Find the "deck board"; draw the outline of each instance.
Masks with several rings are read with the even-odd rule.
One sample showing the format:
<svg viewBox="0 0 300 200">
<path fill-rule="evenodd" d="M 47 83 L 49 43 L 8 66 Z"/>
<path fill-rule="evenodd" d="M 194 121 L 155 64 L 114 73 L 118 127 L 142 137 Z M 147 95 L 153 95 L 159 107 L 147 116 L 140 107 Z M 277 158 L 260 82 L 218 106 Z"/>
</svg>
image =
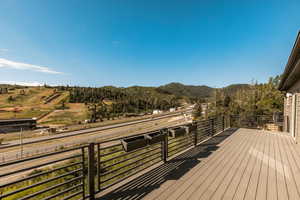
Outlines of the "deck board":
<svg viewBox="0 0 300 200">
<path fill-rule="evenodd" d="M 268 173 L 268 184 L 267 199 L 270 200 L 277 200 L 278 196 L 277 185 L 277 180 L 276 175 L 277 177 L 276 168 L 276 163 L 274 157 L 275 157 L 274 144 L 274 140 L 273 142 L 272 137 L 269 136 L 269 152 Z"/>
<path fill-rule="evenodd" d="M 285 163 L 288 163 L 289 168 L 288 166 L 285 170 L 286 171 L 288 175 L 287 178 L 287 182 L 289 191 L 290 199 L 300 199 L 300 190 L 299 192 L 300 186 L 300 182 L 299 163 L 298 163 L 295 161 L 291 146 L 296 144 L 293 143 L 289 140 L 279 140 L 280 142 L 280 146 L 282 146 L 282 150 L 284 155 L 283 158 L 286 160 Z"/>
<path fill-rule="evenodd" d="M 190 187 L 185 190 L 182 194 L 180 194 L 179 198 L 175 198 L 180 200 L 191 199 L 196 196 L 196 198 L 198 193 L 199 196 L 201 191 L 197 191 L 199 189 L 204 189 L 205 185 L 205 183 L 211 179 L 211 177 L 213 177 L 215 173 L 219 173 L 223 166 L 227 164 L 236 153 L 238 153 L 237 147 L 238 147 L 243 144 L 246 144 L 245 139 L 239 140 L 237 140 L 241 138 L 236 138 L 236 144 L 231 146 L 233 147 L 231 151 L 230 151 L 226 154 L 224 154 L 218 159 L 214 162 L 208 164 L 205 169 L 198 171 L 196 175 L 195 173 L 193 180 L 195 181 L 189 183 Z M 196 191 L 198 192 L 197 193 L 196 195 Z"/>
<path fill-rule="evenodd" d="M 263 152 L 260 172 L 257 184 L 257 187 L 255 195 L 255 199 L 267 199 L 268 178 L 268 172 L 269 152 L 269 145 L 268 141 L 265 141 L 264 144 L 264 152 Z M 265 140 L 269 140 L 268 135 L 266 135 Z"/>
<path fill-rule="evenodd" d="M 168 200 L 225 200 L 229 199 L 244 200 L 264 200 L 268 199 L 273 200 L 293 200 L 300 199 L 300 144 L 295 144 L 294 140 L 286 133 L 262 131 L 251 129 L 239 129 L 223 141 L 215 145 L 211 144 L 201 145 L 189 151 L 188 155 L 194 155 L 172 160 L 150 173 L 129 183 L 121 188 L 114 191 L 108 196 L 103 197 L 99 199 L 123 199 Z M 201 156 L 201 151 L 205 151 L 210 152 L 205 156 Z M 183 164 L 185 159 L 188 164 Z M 212 147 L 216 148 L 211 150 Z"/>
<path fill-rule="evenodd" d="M 232 166 L 237 158 L 239 157 L 238 154 L 242 152 L 238 152 L 238 146 L 240 146 L 243 144 L 239 144 L 233 151 L 234 152 L 230 157 L 230 159 L 223 159 L 223 162 L 216 166 L 216 168 L 206 177 L 208 178 L 203 179 L 201 183 L 191 194 L 189 199 L 195 200 L 198 199 L 205 199 L 213 195 L 215 189 L 216 188 L 212 186 L 216 186 L 218 185 L 213 183 L 219 183 L 220 181 L 224 176 L 224 172 L 229 170 L 227 169 Z M 242 143 L 245 144 L 245 142 Z M 224 157 L 226 156 L 225 154 Z"/>
<path fill-rule="evenodd" d="M 235 177 L 237 171 L 238 172 L 241 168 L 242 164 L 246 161 L 246 154 L 244 153 L 243 155 L 239 156 L 241 158 L 236 162 L 234 163 L 231 169 L 231 170 L 228 171 L 228 173 L 226 173 L 226 175 L 223 180 L 221 180 L 216 189 L 214 193 L 210 198 L 211 199 L 222 199 L 224 195 L 224 194 L 228 188 L 228 187 L 232 182 Z"/>
<path fill-rule="evenodd" d="M 278 199 L 290 199 L 289 196 L 288 188 L 287 183 L 287 176 L 285 168 L 288 168 L 285 166 L 289 163 L 287 162 L 283 162 L 283 156 L 282 158 L 281 148 L 284 146 L 279 146 L 279 140 L 278 142 L 279 136 L 277 135 L 273 135 L 274 138 L 275 136 L 274 142 L 275 146 L 276 158 L 277 165 L 276 163 L 277 169 L 278 175 L 277 175 L 278 193 Z"/>
<path fill-rule="evenodd" d="M 237 139 L 238 138 L 231 138 L 227 140 L 229 142 L 225 143 L 225 142 L 220 145 L 225 146 L 229 145 L 229 148 L 222 148 L 218 151 L 215 152 L 214 155 L 205 160 L 201 166 L 201 162 L 198 167 L 192 172 L 194 173 L 190 173 L 185 176 L 184 177 L 185 181 L 183 182 L 179 181 L 172 185 L 169 189 L 167 193 L 165 191 L 161 191 L 160 190 L 161 194 L 157 199 L 175 199 L 181 196 L 193 183 L 193 181 L 197 181 L 198 177 L 195 175 L 198 173 L 203 173 L 211 167 L 210 164 L 212 162 L 217 162 L 222 159 L 225 158 L 223 157 L 235 148 L 235 146 L 234 145 Z M 179 188 L 181 189 L 179 191 L 178 187 Z M 237 136 L 240 137 L 242 136 Z"/>
<path fill-rule="evenodd" d="M 220 173 L 217 173 L 213 182 L 210 183 L 208 187 L 204 190 L 204 194 L 200 196 L 198 198 L 200 197 L 200 199 L 210 199 L 215 195 L 222 194 L 222 191 L 219 190 L 219 186 L 224 182 L 228 182 L 225 180 L 229 180 L 231 178 L 227 175 L 229 175 L 230 171 L 235 171 L 238 167 L 237 163 L 239 163 L 242 161 L 250 147 L 250 146 L 246 139 L 245 144 L 236 149 L 236 153 L 237 152 L 235 157 L 231 159 L 231 162 L 227 165 L 226 165 L 222 168 L 221 169 Z M 195 193 L 195 197 L 196 196 L 200 194 Z M 241 148 L 242 147 L 243 147 L 245 148 Z"/>
<path fill-rule="evenodd" d="M 246 194 L 249 181 L 251 178 L 252 173 L 257 161 L 257 156 L 258 152 L 257 150 L 262 141 L 263 140 L 258 140 L 259 137 L 257 133 L 253 133 L 258 136 L 256 136 L 256 140 L 251 143 L 250 144 L 250 148 L 247 153 L 251 156 L 250 157 L 247 164 L 245 169 L 242 173 L 240 178 L 238 182 L 238 185 L 236 189 L 234 194 L 233 199 L 237 200 L 244 199 L 245 195 Z"/>
<path fill-rule="evenodd" d="M 247 184 L 247 188 L 245 193 L 244 195 L 244 199 L 248 200 L 255 199 L 260 176 L 261 170 L 263 164 L 263 160 L 265 149 L 265 142 L 262 141 L 265 140 L 267 136 L 264 133 L 262 136 L 260 135 L 261 141 L 256 149 L 255 148 L 256 154 L 256 159 L 253 167 L 252 168 L 252 172 L 251 172 L 249 180 Z"/>
</svg>

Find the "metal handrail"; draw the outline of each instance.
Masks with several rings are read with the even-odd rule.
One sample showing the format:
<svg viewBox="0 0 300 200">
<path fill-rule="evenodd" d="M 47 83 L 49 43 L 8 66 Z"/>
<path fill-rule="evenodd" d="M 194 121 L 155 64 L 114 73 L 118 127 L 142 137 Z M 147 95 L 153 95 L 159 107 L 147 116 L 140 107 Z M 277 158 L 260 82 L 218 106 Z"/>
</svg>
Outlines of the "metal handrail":
<svg viewBox="0 0 300 200">
<path fill-rule="evenodd" d="M 10 166 L 18 168 L 16 170 L 4 173 L 0 175 L 0 178 L 7 177 L 9 180 L 10 176 L 14 177 L 21 176 L 17 179 L 0 185 L 0 199 L 9 198 L 7 197 L 15 198 L 14 195 L 19 195 L 19 199 L 25 200 L 38 197 L 39 195 L 48 194 L 50 195 L 45 198 L 60 196 L 70 193 L 61 191 L 68 185 L 77 182 L 76 186 L 77 188 L 81 187 L 81 191 L 84 191 L 85 184 L 84 183 L 86 169 L 85 168 L 83 156 L 78 150 L 88 147 L 82 146 L 78 147 L 63 150 L 20 160 L 7 162 L 0 165 L 0 167 L 4 167 L 9 168 Z M 59 156 L 61 158 L 46 162 L 40 159 L 49 158 L 54 156 Z M 31 171 L 37 169 L 42 170 L 41 172 L 30 175 Z M 30 190 L 37 187 L 41 188 L 37 191 L 31 194 Z M 85 196 L 82 192 L 72 197 L 80 195 Z M 23 167 L 23 162 L 30 166 Z M 71 194 L 77 193 L 77 190 Z M 22 173 L 25 173 L 25 177 Z M 23 197 L 23 192 L 25 192 Z M 82 160 L 75 160 L 80 159 Z"/>
<path fill-rule="evenodd" d="M 47 153 L 40 155 L 35 156 L 27 158 L 19 159 L 20 160 L 15 160 L 3 163 L 0 163 L 0 167 L 4 167 L 6 166 L 15 164 L 24 162 L 29 161 L 35 159 L 43 158 L 46 157 L 54 155 L 68 152 L 76 150 L 80 150 L 82 148 L 87 147 L 87 145 L 80 145 L 82 146 L 74 147 L 66 149 L 53 152 Z"/>
</svg>

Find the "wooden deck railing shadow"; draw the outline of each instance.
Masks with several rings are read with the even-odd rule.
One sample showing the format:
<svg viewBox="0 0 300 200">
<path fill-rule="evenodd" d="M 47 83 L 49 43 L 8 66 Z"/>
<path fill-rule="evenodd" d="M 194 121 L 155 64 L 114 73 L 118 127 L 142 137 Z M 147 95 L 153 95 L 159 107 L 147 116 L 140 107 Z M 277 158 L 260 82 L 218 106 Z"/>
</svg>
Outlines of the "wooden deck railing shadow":
<svg viewBox="0 0 300 200">
<path fill-rule="evenodd" d="M 202 158 L 206 158 L 218 149 L 218 145 L 223 141 L 232 135 L 237 129 L 229 129 L 215 136 L 191 149 L 177 156 L 156 168 L 153 169 L 127 183 L 107 194 L 98 198 L 99 200 L 128 199 L 136 200 L 141 199 L 154 190 L 158 188 L 165 182 L 169 180 L 177 180 L 183 176 L 194 167 L 200 163 Z"/>
</svg>

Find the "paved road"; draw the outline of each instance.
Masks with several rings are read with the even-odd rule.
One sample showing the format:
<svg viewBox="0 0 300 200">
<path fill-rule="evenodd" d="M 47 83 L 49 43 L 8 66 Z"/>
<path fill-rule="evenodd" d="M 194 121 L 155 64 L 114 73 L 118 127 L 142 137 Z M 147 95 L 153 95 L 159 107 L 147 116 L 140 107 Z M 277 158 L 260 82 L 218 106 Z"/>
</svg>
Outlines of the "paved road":
<svg viewBox="0 0 300 200">
<path fill-rule="evenodd" d="M 134 124 L 116 128 L 99 131 L 94 132 L 81 135 L 74 135 L 73 137 L 63 138 L 26 145 L 23 150 L 23 155 L 29 155 L 36 154 L 38 150 L 40 154 L 53 151 L 58 148 L 62 146 L 71 146 L 73 145 L 91 142 L 97 142 L 114 138 L 122 136 L 127 136 L 140 133 L 156 130 L 161 128 L 174 126 L 186 123 L 189 123 L 183 115 L 164 118 L 158 120 L 152 121 L 147 121 L 142 123 Z M 30 167 L 47 162 L 75 154 L 77 151 L 70 152 L 29 161 L 23 163 L 19 163 L 14 165 L 10 165 L 6 167 L 2 167 L 0 175 L 0 184 L 15 181 L 21 177 L 25 176 L 33 170 L 27 171 L 3 177 L 1 177 L 1 174 L 15 171 L 21 169 L 25 167 Z M 5 161 L 14 160 L 20 157 L 20 146 L 6 149 L 0 149 L 0 163 Z M 46 167 L 50 167 L 49 165 Z"/>
<path fill-rule="evenodd" d="M 57 134 L 58 135 L 52 135 L 44 136 L 33 138 L 29 138 L 23 139 L 23 145 L 37 143 L 64 138 L 79 135 L 88 134 L 93 132 L 111 129 L 133 125 L 148 122 L 154 121 L 181 115 L 182 112 L 191 112 L 191 109 L 187 109 L 179 112 L 167 114 L 162 116 L 155 117 L 147 119 L 138 120 L 134 121 L 121 123 L 117 124 L 100 127 L 91 128 L 75 131 Z M 14 140 L 4 143 L 4 145 L 0 146 L 0 149 L 3 149 L 20 145 L 20 140 Z"/>
<path fill-rule="evenodd" d="M 186 123 L 186 121 L 183 115 L 179 116 L 169 117 L 161 117 L 155 120 L 147 120 L 142 122 L 136 123 L 126 123 L 126 125 L 120 126 L 115 125 L 111 128 L 103 127 L 95 131 L 85 132 L 85 134 L 74 134 L 69 137 L 62 137 L 50 140 L 46 140 L 35 143 L 30 144 L 23 146 L 22 155 L 24 157 L 32 156 L 32 155 L 54 151 L 62 147 L 73 146 L 78 144 L 82 144 L 91 142 L 102 141 L 104 140 L 122 136 L 126 136 L 139 133 L 150 131 L 170 126 L 174 126 L 179 124 Z M 17 159 L 21 157 L 21 150 L 20 146 L 16 146 L 10 148 L 0 149 L 0 163 L 5 161 Z"/>
</svg>

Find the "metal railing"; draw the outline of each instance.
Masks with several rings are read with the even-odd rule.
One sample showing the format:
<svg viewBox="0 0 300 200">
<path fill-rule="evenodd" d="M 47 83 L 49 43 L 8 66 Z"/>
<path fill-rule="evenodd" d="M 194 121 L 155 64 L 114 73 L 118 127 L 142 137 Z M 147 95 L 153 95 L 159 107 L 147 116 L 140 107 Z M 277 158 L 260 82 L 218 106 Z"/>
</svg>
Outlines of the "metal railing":
<svg viewBox="0 0 300 200">
<path fill-rule="evenodd" d="M 283 126 L 283 115 L 233 115 L 231 116 L 230 117 L 231 125 L 232 127 L 245 128 L 264 129 L 267 124 L 273 124 L 279 126 Z"/>
<path fill-rule="evenodd" d="M 153 144 L 149 144 L 135 150 L 127 152 L 125 151 L 121 141 L 123 138 L 119 138 L 99 143 L 92 144 L 95 151 L 95 163 L 97 163 L 95 167 L 95 178 L 93 183 L 96 187 L 92 188 L 96 190 L 89 193 L 97 193 L 123 181 L 128 178 L 158 163 L 166 162 L 174 156 L 198 144 L 204 140 L 214 135 L 223 131 L 230 126 L 229 121 L 229 117 L 222 117 L 224 116 L 205 120 L 197 121 L 195 124 L 197 127 L 196 131 L 184 134 L 178 137 L 174 137 L 170 136 L 170 130 L 191 125 L 192 124 L 184 124 L 180 126 L 170 127 L 166 129 L 159 130 L 163 136 L 163 139 L 159 142 Z M 135 137 L 144 135 L 148 133 L 146 133 L 135 135 Z"/>
<path fill-rule="evenodd" d="M 198 121 L 192 124 L 185 124 L 181 126 L 171 127 L 148 133 L 139 134 L 129 137 L 122 137 L 98 143 L 91 143 L 86 145 L 37 156 L 30 158 L 0 164 L 0 199 L 23 199 L 94 199 L 97 193 L 107 189 L 144 170 L 157 164 L 166 162 L 182 152 L 197 145 L 204 140 L 230 127 L 229 117 L 217 117 L 211 119 Z M 136 143 L 132 146 L 124 146 L 124 142 L 129 141 L 132 137 L 137 138 Z M 179 135 L 171 134 L 172 130 L 178 130 Z M 152 132 L 157 139 L 148 139 Z"/>
<path fill-rule="evenodd" d="M 34 157 L 0 164 L 1 173 L 0 174 L 0 200 L 9 199 L 23 199 L 21 200 L 30 199 L 73 199 L 81 197 L 85 198 L 85 165 L 84 148 L 88 148 L 83 146 L 74 148 L 63 150 Z"/>
</svg>

